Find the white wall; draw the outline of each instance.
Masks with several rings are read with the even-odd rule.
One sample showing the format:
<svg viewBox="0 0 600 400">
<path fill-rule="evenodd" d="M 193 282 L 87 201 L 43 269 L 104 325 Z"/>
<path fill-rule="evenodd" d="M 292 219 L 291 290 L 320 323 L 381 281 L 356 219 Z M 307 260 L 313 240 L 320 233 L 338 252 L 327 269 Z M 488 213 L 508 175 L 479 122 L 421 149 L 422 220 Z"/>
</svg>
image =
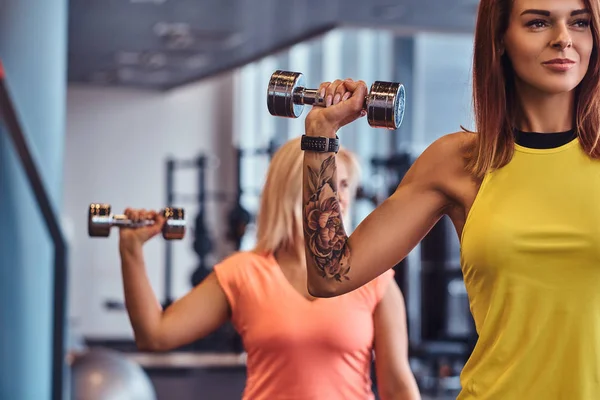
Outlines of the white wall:
<svg viewBox="0 0 600 400">
<path fill-rule="evenodd" d="M 232 145 L 233 75 L 227 74 L 173 91 L 162 93 L 123 89 L 94 88 L 71 86 L 68 90 L 68 100 L 65 168 L 65 188 L 62 212 L 69 243 L 70 289 L 69 293 L 70 315 L 74 328 L 86 337 L 117 338 L 132 338 L 131 328 L 125 311 L 107 311 L 102 304 L 108 299 L 123 300 L 118 251 L 118 231 L 114 228 L 109 238 L 89 238 L 87 232 L 87 208 L 90 202 L 104 202 L 112 204 L 114 213 L 120 213 L 127 207 L 159 209 L 165 206 L 166 196 L 165 179 L 166 174 L 165 159 L 171 155 L 181 159 L 193 159 L 201 152 L 218 156 L 220 160 L 220 168 L 208 174 L 208 188 L 215 188 L 218 181 L 219 190 L 235 192 L 235 176 Z M 178 298 L 191 288 L 190 277 L 199 260 L 193 249 L 193 224 L 197 208 L 195 202 L 174 203 L 185 208 L 189 228 L 185 239 L 173 244 L 173 295 Z M 145 251 L 148 275 L 159 299 L 163 300 L 164 240 L 158 236 L 146 244 Z M 230 245 L 223 239 L 225 227 L 222 220 L 231 204 L 210 202 L 207 211 L 208 223 L 215 241 L 219 246 L 215 255 L 219 258 L 228 253 Z M 177 172 L 175 188 L 178 193 L 196 194 L 197 170 Z"/>
<path fill-rule="evenodd" d="M 472 71 L 473 35 L 457 34 L 453 35 L 428 33 L 417 35 L 415 39 L 415 50 L 414 69 L 415 73 L 414 92 L 412 96 L 410 105 L 413 113 L 413 144 L 418 154 L 434 141 L 443 135 L 459 131 L 461 124 L 470 130 L 474 128 L 471 97 L 472 91 Z"/>
</svg>

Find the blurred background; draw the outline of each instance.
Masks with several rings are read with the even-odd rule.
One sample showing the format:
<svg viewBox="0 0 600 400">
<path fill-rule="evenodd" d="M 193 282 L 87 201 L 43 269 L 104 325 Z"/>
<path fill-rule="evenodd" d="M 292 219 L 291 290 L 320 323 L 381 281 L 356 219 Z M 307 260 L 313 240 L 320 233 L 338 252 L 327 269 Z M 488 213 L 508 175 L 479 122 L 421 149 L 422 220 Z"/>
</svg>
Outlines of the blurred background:
<svg viewBox="0 0 600 400">
<path fill-rule="evenodd" d="M 148 273 L 155 291 L 166 306 L 200 282 L 217 262 L 237 250 L 250 249 L 254 243 L 254 219 L 270 155 L 286 140 L 303 134 L 305 112 L 299 119 L 273 118 L 265 107 L 268 79 L 276 69 L 302 72 L 308 87 L 339 78 L 403 82 L 406 88 L 406 115 L 398 130 L 373 129 L 364 118 L 340 131 L 341 143 L 359 155 L 363 173 L 349 231 L 393 191 L 411 164 L 428 145 L 442 135 L 473 126 L 471 111 L 471 61 L 477 0 L 299 0 L 295 1 L 251 0 L 0 0 L 0 56 L 5 74 L 0 107 L 0 207 L 3 211 L 0 237 L 0 399 L 18 400 L 59 399 L 59 393 L 69 396 L 71 378 L 79 376 L 71 367 L 82 349 L 102 349 L 101 359 L 112 360 L 114 380 L 144 387 L 158 399 L 240 399 L 245 377 L 243 346 L 230 324 L 199 342 L 165 354 L 148 354 L 137 352 L 123 300 L 116 230 L 105 240 L 87 236 L 87 208 L 93 202 L 110 203 L 115 214 L 127 207 L 159 209 L 168 204 L 185 208 L 189 230 L 184 240 L 173 243 L 156 238 L 145 246 Z M 425 400 L 455 398 L 459 386 L 458 375 L 476 339 L 460 271 L 460 250 L 453 226 L 444 218 L 396 269 L 396 277 L 407 302 L 411 363 Z M 16 143 L 17 132 L 23 134 L 26 142 Z"/>
</svg>

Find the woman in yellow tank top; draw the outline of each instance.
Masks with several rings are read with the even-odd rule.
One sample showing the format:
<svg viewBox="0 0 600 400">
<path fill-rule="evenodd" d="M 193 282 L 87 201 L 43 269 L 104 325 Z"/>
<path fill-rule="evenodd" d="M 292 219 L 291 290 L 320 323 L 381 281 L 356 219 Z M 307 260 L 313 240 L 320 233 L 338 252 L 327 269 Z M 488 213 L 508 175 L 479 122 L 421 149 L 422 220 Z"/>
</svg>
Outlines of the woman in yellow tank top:
<svg viewBox="0 0 600 400">
<path fill-rule="evenodd" d="M 342 224 L 328 218 L 329 208 L 336 206 L 337 196 L 326 185 L 336 175 L 332 154 L 305 150 L 304 215 L 309 293 L 323 298 L 341 295 L 367 283 L 403 259 L 444 214 L 451 218 L 461 242 L 461 261 L 472 312 L 480 338 L 461 375 L 462 389 L 459 400 L 600 400 L 600 56 L 600 6 L 598 0 L 481 0 L 476 28 L 473 69 L 474 105 L 477 133 L 464 131 L 440 137 L 418 158 L 393 195 L 382 204 L 348 237 Z M 361 108 L 367 89 L 363 81 L 338 80 L 320 85 L 327 107 L 314 107 L 306 118 L 306 135 L 334 138 L 339 128 L 365 115 Z M 319 170 L 319 182 L 311 181 Z"/>
</svg>

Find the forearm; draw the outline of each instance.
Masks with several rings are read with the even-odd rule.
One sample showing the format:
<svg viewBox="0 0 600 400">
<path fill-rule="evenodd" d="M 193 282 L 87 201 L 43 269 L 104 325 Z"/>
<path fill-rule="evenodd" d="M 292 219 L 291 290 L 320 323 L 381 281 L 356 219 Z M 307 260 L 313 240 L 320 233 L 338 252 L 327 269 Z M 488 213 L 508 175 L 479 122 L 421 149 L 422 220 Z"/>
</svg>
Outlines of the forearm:
<svg viewBox="0 0 600 400">
<path fill-rule="evenodd" d="M 120 249 L 125 300 L 125 304 L 134 333 L 137 346 L 141 349 L 146 350 L 154 350 L 160 347 L 158 343 L 158 337 L 163 310 L 154 293 L 147 275 L 143 255 L 142 246 L 138 248 L 132 249 Z"/>
<path fill-rule="evenodd" d="M 396 391 L 391 391 L 387 392 L 383 389 L 379 387 L 378 389 L 378 393 L 381 400 L 421 400 L 421 396 L 417 387 L 403 387 Z"/>
<path fill-rule="evenodd" d="M 389 377 L 386 379 L 382 377 L 378 377 L 378 393 L 381 400 L 420 400 L 421 397 L 417 383 L 410 369 L 398 374 L 402 376 Z"/>
<path fill-rule="evenodd" d="M 306 151 L 304 156 L 303 175 L 303 220 L 305 245 L 307 262 L 309 291 L 315 296 L 326 297 L 333 295 L 335 284 L 348 279 L 347 275 L 350 268 L 350 249 L 348 245 L 348 238 L 343 225 L 343 220 L 338 199 L 336 164 L 335 155 L 331 153 L 322 153 Z"/>
</svg>

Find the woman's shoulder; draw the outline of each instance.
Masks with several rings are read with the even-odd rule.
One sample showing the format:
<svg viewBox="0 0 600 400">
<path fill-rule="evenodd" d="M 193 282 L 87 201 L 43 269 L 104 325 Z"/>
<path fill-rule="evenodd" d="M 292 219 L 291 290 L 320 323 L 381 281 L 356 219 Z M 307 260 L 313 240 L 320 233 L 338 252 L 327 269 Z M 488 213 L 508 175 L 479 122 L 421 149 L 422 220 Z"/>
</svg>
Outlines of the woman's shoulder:
<svg viewBox="0 0 600 400">
<path fill-rule="evenodd" d="M 242 271 L 246 273 L 260 269 L 268 268 L 273 265 L 274 261 L 273 257 L 269 254 L 263 254 L 250 250 L 245 251 L 238 251 L 228 256 L 215 265 L 214 269 L 223 271 L 225 270 L 234 273 L 238 273 Z"/>
<path fill-rule="evenodd" d="M 274 259 L 272 255 L 267 253 L 260 253 L 253 250 L 244 250 L 242 251 L 237 251 L 224 258 L 219 264 L 234 264 L 238 265 L 240 264 L 244 265 L 255 264 L 272 264 Z"/>
<path fill-rule="evenodd" d="M 462 164 L 474 147 L 476 138 L 476 133 L 468 131 L 459 131 L 441 136 L 430 144 L 423 153 L 423 155 L 436 160 L 442 164 L 455 163 Z"/>
<path fill-rule="evenodd" d="M 446 202 L 445 208 L 449 210 L 458 205 L 463 209 L 467 208 L 471 198 L 477 192 L 478 180 L 474 178 L 468 167 L 469 161 L 475 147 L 476 133 L 464 131 L 443 135 L 433 142 L 423 151 L 415 161 L 405 179 L 407 183 L 412 183 L 421 187 L 420 191 L 433 191 L 442 195 Z"/>
<path fill-rule="evenodd" d="M 476 134 L 465 131 L 461 131 L 444 135 L 432 142 L 416 159 L 411 169 L 411 178 L 416 178 L 422 183 L 439 185 L 444 186 L 449 182 L 455 182 L 459 179 L 471 177 L 466 167 L 468 158 L 472 152 L 475 142 Z"/>
</svg>

